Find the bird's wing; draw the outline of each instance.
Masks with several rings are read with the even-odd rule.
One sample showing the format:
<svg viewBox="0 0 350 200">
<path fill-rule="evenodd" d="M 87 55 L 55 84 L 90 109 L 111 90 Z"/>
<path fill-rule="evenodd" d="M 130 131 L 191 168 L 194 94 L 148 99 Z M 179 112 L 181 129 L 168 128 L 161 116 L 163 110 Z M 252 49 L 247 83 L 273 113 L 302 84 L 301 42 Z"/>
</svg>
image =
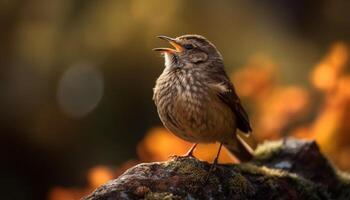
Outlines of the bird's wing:
<svg viewBox="0 0 350 200">
<path fill-rule="evenodd" d="M 237 128 L 241 130 L 243 132 L 247 134 L 249 134 L 252 130 L 249 120 L 248 114 L 247 113 L 243 107 L 239 98 L 235 91 L 234 86 L 226 75 L 214 79 L 214 83 L 211 83 L 212 88 L 217 91 L 217 95 L 221 101 L 225 103 L 227 106 L 231 108 L 236 117 Z"/>
</svg>

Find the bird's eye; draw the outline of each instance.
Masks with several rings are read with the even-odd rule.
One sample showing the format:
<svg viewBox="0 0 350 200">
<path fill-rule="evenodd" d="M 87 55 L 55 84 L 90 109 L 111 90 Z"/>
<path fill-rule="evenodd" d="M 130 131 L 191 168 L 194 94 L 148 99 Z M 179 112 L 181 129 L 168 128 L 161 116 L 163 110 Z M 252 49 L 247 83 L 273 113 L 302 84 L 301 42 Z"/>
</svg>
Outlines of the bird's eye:
<svg viewBox="0 0 350 200">
<path fill-rule="evenodd" d="M 191 44 L 185 44 L 183 47 L 188 50 L 193 49 L 195 47 Z"/>
</svg>

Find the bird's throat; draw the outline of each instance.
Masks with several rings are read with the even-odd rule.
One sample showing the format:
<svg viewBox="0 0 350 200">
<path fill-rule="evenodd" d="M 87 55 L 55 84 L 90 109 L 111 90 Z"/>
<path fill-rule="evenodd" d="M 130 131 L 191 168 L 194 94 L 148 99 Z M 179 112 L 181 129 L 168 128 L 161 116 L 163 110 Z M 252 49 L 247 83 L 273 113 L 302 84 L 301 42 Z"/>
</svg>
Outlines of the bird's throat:
<svg viewBox="0 0 350 200">
<path fill-rule="evenodd" d="M 177 56 L 171 53 L 164 53 L 165 63 L 165 67 L 169 69 L 170 69 L 178 67 L 178 60 Z"/>
</svg>

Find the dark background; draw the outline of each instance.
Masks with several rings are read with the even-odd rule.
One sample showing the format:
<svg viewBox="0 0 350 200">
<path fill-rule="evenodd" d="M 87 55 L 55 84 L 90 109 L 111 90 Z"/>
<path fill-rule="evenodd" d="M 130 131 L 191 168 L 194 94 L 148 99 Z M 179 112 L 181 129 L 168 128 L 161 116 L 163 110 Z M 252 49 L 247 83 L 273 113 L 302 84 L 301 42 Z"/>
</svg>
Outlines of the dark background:
<svg viewBox="0 0 350 200">
<path fill-rule="evenodd" d="M 263 0 L 223 0 L 219 1 L 199 0 L 129 0 L 1 0 L 0 6 L 0 147 L 1 199 L 46 199 L 50 188 L 59 185 L 63 187 L 82 186 L 86 183 L 86 174 L 88 169 L 96 165 L 118 166 L 126 160 L 137 157 L 135 147 L 149 129 L 160 124 L 152 98 L 152 88 L 157 77 L 163 69 L 163 59 L 150 50 L 166 44 L 154 37 L 158 35 L 178 36 L 189 33 L 197 33 L 205 36 L 215 44 L 224 56 L 227 71 L 231 73 L 243 66 L 250 56 L 259 53 L 270 56 L 278 65 L 277 79 L 284 84 L 308 85 L 310 69 L 323 57 L 333 42 L 340 41 L 348 44 L 350 39 L 350 1 L 342 0 Z"/>
</svg>

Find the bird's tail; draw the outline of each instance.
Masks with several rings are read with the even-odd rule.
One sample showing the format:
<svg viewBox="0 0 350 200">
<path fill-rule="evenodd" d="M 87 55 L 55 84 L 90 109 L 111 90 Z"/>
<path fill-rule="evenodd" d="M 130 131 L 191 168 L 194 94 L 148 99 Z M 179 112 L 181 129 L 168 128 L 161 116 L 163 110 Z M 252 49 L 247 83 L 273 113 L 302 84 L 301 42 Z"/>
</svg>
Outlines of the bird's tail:
<svg viewBox="0 0 350 200">
<path fill-rule="evenodd" d="M 245 162 L 250 161 L 253 157 L 253 150 L 237 133 L 237 140 L 233 141 L 235 142 L 224 144 L 224 146 L 241 162 Z"/>
</svg>

